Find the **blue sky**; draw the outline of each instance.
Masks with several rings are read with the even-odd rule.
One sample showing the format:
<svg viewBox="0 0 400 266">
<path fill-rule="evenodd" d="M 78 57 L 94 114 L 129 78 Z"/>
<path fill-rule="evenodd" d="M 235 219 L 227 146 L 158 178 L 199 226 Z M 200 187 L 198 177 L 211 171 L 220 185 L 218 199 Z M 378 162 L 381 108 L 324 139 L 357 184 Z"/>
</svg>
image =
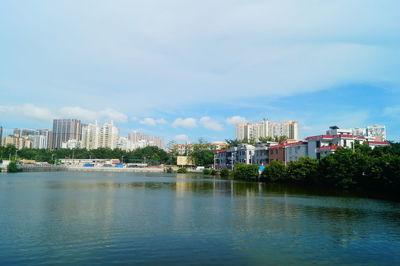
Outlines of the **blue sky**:
<svg viewBox="0 0 400 266">
<path fill-rule="evenodd" d="M 342 127 L 361 127 L 372 124 L 386 124 L 390 139 L 400 141 L 400 23 L 398 16 L 400 1 L 351 1 L 290 1 L 226 0 L 180 1 L 176 0 L 116 1 L 34 1 L 2 0 L 0 5 L 0 124 L 9 131 L 14 127 L 49 128 L 53 118 L 81 118 L 85 123 L 97 119 L 102 121 L 113 119 L 124 135 L 134 129 L 169 139 L 196 141 L 200 136 L 212 141 L 234 138 L 234 121 L 257 121 L 267 117 L 270 121 L 299 120 L 301 136 L 320 134 L 330 125 Z"/>
</svg>

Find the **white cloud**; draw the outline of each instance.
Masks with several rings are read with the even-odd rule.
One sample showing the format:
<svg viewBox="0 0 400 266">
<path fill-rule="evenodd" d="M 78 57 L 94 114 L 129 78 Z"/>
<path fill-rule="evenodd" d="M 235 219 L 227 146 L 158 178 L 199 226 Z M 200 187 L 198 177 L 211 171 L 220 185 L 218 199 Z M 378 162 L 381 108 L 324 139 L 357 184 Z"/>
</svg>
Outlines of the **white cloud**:
<svg viewBox="0 0 400 266">
<path fill-rule="evenodd" d="M 247 119 L 245 117 L 237 116 L 233 116 L 231 117 L 226 119 L 226 123 L 231 125 L 235 125 L 241 123 L 247 123 Z"/>
<path fill-rule="evenodd" d="M 179 143 L 187 143 L 189 141 L 189 137 L 188 136 L 184 134 L 179 134 L 181 135 L 177 135 L 173 138 Z"/>
<path fill-rule="evenodd" d="M 51 111 L 45 108 L 42 108 L 32 104 L 25 104 L 23 105 L 18 105 L 14 106 L 10 105 L 0 105 L 0 113 L 2 116 L 11 117 L 19 117 L 37 120 L 40 121 L 50 121 L 55 118 Z"/>
<path fill-rule="evenodd" d="M 140 117 L 152 116 L 154 110 L 169 110 L 176 105 L 186 110 L 199 104 L 219 101 L 222 107 L 227 103 L 269 104 L 261 99 L 311 92 L 354 83 L 398 85 L 400 80 L 398 73 L 400 58 L 399 47 L 399 24 L 396 20 L 400 1 L 387 1 L 380 6 L 364 0 L 344 1 L 303 1 L 293 0 L 249 1 L 208 0 L 187 2 L 178 0 L 164 1 L 100 1 L 94 5 L 92 1 L 85 1 L 79 7 L 62 1 L 49 1 L 53 13 L 49 16 L 44 8 L 38 8 L 24 15 L 31 34 L 27 36 L 17 20 L 10 20 L 8 26 L 11 30 L 3 33 L 3 50 L 7 51 L 0 62 L 2 73 L 0 95 L 3 102 L 9 94 L 17 98 L 26 98 L 49 101 L 55 106 L 84 106 L 91 110 L 101 110 L 105 106 L 129 111 Z M 39 34 L 46 40 L 33 54 L 29 46 Z M 27 51 L 27 60 L 19 64 L 6 64 L 19 56 L 20 50 Z M 19 7 L 10 5 L 0 11 L 0 17 L 2 13 L 15 14 Z M 75 29 L 61 31 L 59 38 L 52 38 L 54 31 L 62 25 Z M 26 42 L 21 42 L 14 36 L 26 36 Z M 64 51 L 54 59 L 55 49 Z M 23 79 L 18 78 L 20 73 L 30 73 Z M 90 112 L 85 112 L 91 119 L 98 116 Z M 70 20 L 65 14 L 74 14 L 74 20 Z M 125 120 L 124 115 L 116 115 L 121 120 Z M 44 78 L 51 72 L 52 79 Z M 44 23 L 50 27 L 40 27 Z M 21 49 L 11 49 L 17 46 Z"/>
<path fill-rule="evenodd" d="M 116 122 L 123 123 L 127 122 L 127 116 L 124 114 L 115 110 L 110 108 L 98 111 L 94 111 L 86 109 L 76 106 L 72 107 L 64 107 L 59 110 L 60 114 L 65 117 L 74 118 L 80 119 L 86 121 L 101 120 L 105 119 L 108 120 L 112 120 Z"/>
<path fill-rule="evenodd" d="M 150 126 L 155 126 L 165 124 L 168 122 L 166 120 L 162 118 L 158 119 L 150 118 L 144 118 L 144 119 L 139 121 L 139 123 Z"/>
<path fill-rule="evenodd" d="M 220 131 L 224 128 L 223 127 L 218 121 L 214 120 L 207 116 L 206 117 L 202 117 L 200 120 L 200 124 L 204 127 L 208 129 L 210 129 L 216 131 Z"/>
<path fill-rule="evenodd" d="M 174 128 L 178 127 L 189 128 L 193 128 L 197 127 L 197 120 L 193 118 L 176 118 L 172 125 Z"/>
</svg>

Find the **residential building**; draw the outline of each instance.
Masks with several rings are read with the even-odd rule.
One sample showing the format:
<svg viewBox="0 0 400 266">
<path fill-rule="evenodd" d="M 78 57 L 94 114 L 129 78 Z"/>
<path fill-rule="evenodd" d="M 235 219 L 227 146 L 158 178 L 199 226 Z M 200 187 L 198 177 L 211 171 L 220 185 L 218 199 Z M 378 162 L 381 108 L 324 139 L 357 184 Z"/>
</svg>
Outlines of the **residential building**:
<svg viewBox="0 0 400 266">
<path fill-rule="evenodd" d="M 31 131 L 31 135 L 28 135 L 29 139 L 31 139 L 33 143 L 33 148 L 38 149 L 47 149 L 51 148 L 52 131 L 51 131 L 47 129 L 39 129 L 32 132 Z"/>
<path fill-rule="evenodd" d="M 104 124 L 100 129 L 100 147 L 105 147 L 109 148 L 114 149 L 117 147 L 119 136 L 119 130 L 113 123 L 113 121 Z"/>
<path fill-rule="evenodd" d="M 32 148 L 33 146 L 33 142 L 26 136 L 20 137 L 12 135 L 8 136 L 3 139 L 3 145 L 5 146 L 10 145 L 14 145 L 17 149 L 28 148 Z"/>
<path fill-rule="evenodd" d="M 64 149 L 74 149 L 81 148 L 82 144 L 82 142 L 78 140 L 74 139 L 71 139 L 67 141 L 62 143 L 61 148 Z"/>
<path fill-rule="evenodd" d="M 20 137 L 33 135 L 35 134 L 35 130 L 29 129 L 23 129 L 15 128 L 13 132 L 13 135 L 17 137 Z"/>
<path fill-rule="evenodd" d="M 178 155 L 187 155 L 191 153 L 197 145 L 207 145 L 210 150 L 217 150 L 226 149 L 229 145 L 229 144 L 221 142 L 213 142 L 215 143 L 201 144 L 175 144 L 172 148 L 171 150 L 177 151 Z"/>
<path fill-rule="evenodd" d="M 133 131 L 129 134 L 128 139 L 130 144 L 131 149 L 141 148 L 149 146 L 156 146 L 161 149 L 165 149 L 164 142 L 165 141 L 161 138 L 156 137 L 147 135 L 139 132 L 137 131 Z"/>
<path fill-rule="evenodd" d="M 214 155 L 214 168 L 217 169 L 228 169 L 232 170 L 234 167 L 236 163 L 237 157 L 237 147 L 229 147 L 228 149 L 220 150 L 215 152 Z"/>
<path fill-rule="evenodd" d="M 268 164 L 269 162 L 269 147 L 271 146 L 278 145 L 278 143 L 276 142 L 268 142 L 266 143 L 260 143 L 255 145 L 255 149 L 253 159 L 253 164 Z"/>
<path fill-rule="evenodd" d="M 318 159 L 333 153 L 340 148 L 354 149 L 357 142 L 360 144 L 366 143 L 372 148 L 379 146 L 385 146 L 390 145 L 388 142 L 375 140 L 366 136 L 352 134 L 355 129 L 341 129 L 335 126 L 329 128 L 327 134 L 309 137 L 302 141 L 294 142 L 289 140 L 284 143 L 280 144 L 272 142 L 270 143 L 260 143 L 256 145 L 241 144 L 236 147 L 231 147 L 215 152 L 214 157 L 214 168 L 219 169 L 226 168 L 233 169 L 234 165 L 239 162 L 249 164 L 254 164 L 258 165 L 264 163 L 269 163 L 272 161 L 281 161 L 286 165 L 298 160 L 302 157 L 308 157 Z M 358 133 L 367 132 L 367 130 L 358 129 Z"/>
<path fill-rule="evenodd" d="M 76 119 L 54 119 L 53 122 L 53 129 L 52 148 L 54 149 L 58 149 L 62 147 L 62 143 L 67 142 L 70 140 L 75 140 L 80 141 L 82 137 L 82 134 L 81 121 Z"/>
<path fill-rule="evenodd" d="M 308 156 L 315 159 L 319 159 L 331 153 L 333 153 L 339 148 L 347 148 L 354 149 L 356 142 L 360 144 L 366 143 L 372 148 L 379 146 L 385 146 L 390 145 L 389 143 L 384 141 L 379 140 L 386 137 L 385 128 L 384 126 L 371 126 L 371 131 L 368 137 L 368 126 L 366 130 L 359 129 L 361 128 L 347 130 L 345 129 L 340 129 L 335 125 L 328 130 L 326 135 L 313 136 L 305 139 L 308 141 Z M 352 133 L 355 132 L 359 133 L 366 132 L 367 136 L 361 135 L 356 135 Z"/>
<path fill-rule="evenodd" d="M 100 126 L 99 126 L 97 121 L 96 120 L 94 124 L 89 124 L 82 127 L 82 148 L 88 149 L 89 150 L 96 149 L 100 147 Z"/>
<path fill-rule="evenodd" d="M 237 153 L 236 158 L 236 163 L 242 163 L 249 164 L 253 164 L 253 159 L 255 148 L 253 145 L 245 144 L 239 144 L 236 152 Z"/>
<path fill-rule="evenodd" d="M 268 149 L 273 146 L 279 144 L 275 142 L 267 142 L 269 143 L 256 144 L 258 145 L 240 144 L 235 147 L 229 147 L 223 150 L 216 151 L 214 154 L 214 167 L 217 169 L 222 169 L 224 168 L 229 169 L 233 169 L 236 163 L 255 164 L 265 164 L 269 162 L 269 156 Z"/>
<path fill-rule="evenodd" d="M 383 142 L 387 140 L 386 129 L 386 127 L 382 125 L 373 125 L 371 126 L 367 126 L 366 131 L 366 135 L 369 139 L 373 139 L 375 141 L 379 141 Z"/>
<path fill-rule="evenodd" d="M 366 137 L 369 140 L 375 141 L 379 141 L 383 142 L 387 140 L 386 133 L 386 127 L 382 125 L 371 125 L 373 126 L 368 126 L 365 128 L 357 128 L 359 127 L 348 129 L 340 129 L 336 126 L 332 126 L 327 132 L 328 135 L 337 135 L 344 134 L 362 136 Z"/>
<path fill-rule="evenodd" d="M 36 135 L 30 135 L 29 138 L 32 142 L 32 148 L 37 149 L 47 149 L 48 147 L 48 136 L 38 134 Z"/>
<path fill-rule="evenodd" d="M 236 140 L 253 140 L 257 141 L 261 138 L 286 136 L 287 138 L 296 140 L 299 139 L 299 129 L 298 122 L 294 121 L 277 122 L 273 122 L 266 120 L 261 121 L 263 122 L 255 123 L 242 123 L 236 125 Z"/>
<path fill-rule="evenodd" d="M 127 151 L 132 149 L 131 148 L 130 143 L 127 137 L 119 137 L 117 144 L 117 148 L 123 150 Z"/>
</svg>

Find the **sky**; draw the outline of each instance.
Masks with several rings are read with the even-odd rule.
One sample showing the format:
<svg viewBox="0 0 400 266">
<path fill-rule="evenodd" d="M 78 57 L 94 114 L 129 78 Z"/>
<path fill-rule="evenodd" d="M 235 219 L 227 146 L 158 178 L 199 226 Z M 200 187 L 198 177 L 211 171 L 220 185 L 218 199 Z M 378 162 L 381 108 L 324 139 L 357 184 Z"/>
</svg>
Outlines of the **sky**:
<svg viewBox="0 0 400 266">
<path fill-rule="evenodd" d="M 53 118 L 77 118 L 85 122 L 113 120 L 124 136 L 133 130 L 179 142 L 195 142 L 201 137 L 213 142 L 235 138 L 235 122 L 257 122 L 264 118 L 274 121 L 294 120 L 300 123 L 300 137 L 323 134 L 329 126 L 336 125 L 341 128 L 360 127 L 375 124 L 386 125 L 389 140 L 400 141 L 400 0 L 373 0 L 277 0 L 206 0 L 198 1 L 176 0 L 112 0 L 39 0 L 35 1 L 1 0 L 0 5 L 0 125 L 9 133 L 15 128 L 51 128 Z"/>
</svg>

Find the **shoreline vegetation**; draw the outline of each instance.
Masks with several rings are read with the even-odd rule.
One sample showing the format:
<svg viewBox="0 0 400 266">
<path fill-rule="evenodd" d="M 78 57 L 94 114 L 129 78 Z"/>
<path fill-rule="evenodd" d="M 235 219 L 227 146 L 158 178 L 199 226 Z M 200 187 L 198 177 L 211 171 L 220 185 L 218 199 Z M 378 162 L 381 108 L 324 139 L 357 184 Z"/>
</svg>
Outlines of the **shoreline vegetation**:
<svg viewBox="0 0 400 266">
<path fill-rule="evenodd" d="M 339 149 L 335 152 L 318 160 L 306 157 L 287 165 L 279 161 L 272 161 L 267 165 L 260 177 L 258 171 L 259 165 L 236 164 L 232 171 L 225 169 L 218 170 L 212 169 L 205 169 L 201 172 L 205 175 L 228 177 L 237 180 L 255 181 L 279 184 L 293 184 L 319 188 L 331 189 L 355 192 L 372 193 L 384 198 L 393 198 L 400 199 L 400 143 L 391 143 L 390 146 L 372 149 L 366 145 L 356 145 L 354 149 Z M 84 149 L 66 150 L 58 150 L 54 151 L 48 150 L 23 149 L 18 151 L 19 158 L 57 163 L 58 159 L 68 157 L 73 153 L 74 158 L 97 158 L 121 158 L 123 162 L 138 161 L 146 161 L 150 165 L 171 164 L 176 161 L 177 154 L 165 151 L 156 147 L 147 147 L 129 152 L 104 148 L 89 151 Z M 203 146 L 203 150 L 196 150 L 195 154 L 202 158 L 201 163 L 210 163 L 212 151 L 206 151 L 207 147 Z M 1 147 L 1 155 L 17 153 L 14 146 Z M 185 168 L 180 168 L 176 171 L 167 166 L 163 171 L 169 173 L 191 173 Z M 8 172 L 15 172 L 20 171 L 14 159 L 8 166 Z"/>
</svg>

